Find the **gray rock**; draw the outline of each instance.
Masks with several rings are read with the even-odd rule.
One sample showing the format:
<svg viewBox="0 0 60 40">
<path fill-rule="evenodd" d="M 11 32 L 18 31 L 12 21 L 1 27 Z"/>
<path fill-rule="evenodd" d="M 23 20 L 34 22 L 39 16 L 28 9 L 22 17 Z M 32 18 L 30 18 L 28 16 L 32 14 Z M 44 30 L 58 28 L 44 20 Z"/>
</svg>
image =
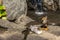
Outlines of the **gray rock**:
<svg viewBox="0 0 60 40">
<path fill-rule="evenodd" d="M 21 15 L 26 14 L 26 10 L 27 6 L 26 4 L 26 0 L 3 0 L 3 4 L 6 6 L 7 16 L 8 20 L 11 20 L 18 19 Z"/>
</svg>

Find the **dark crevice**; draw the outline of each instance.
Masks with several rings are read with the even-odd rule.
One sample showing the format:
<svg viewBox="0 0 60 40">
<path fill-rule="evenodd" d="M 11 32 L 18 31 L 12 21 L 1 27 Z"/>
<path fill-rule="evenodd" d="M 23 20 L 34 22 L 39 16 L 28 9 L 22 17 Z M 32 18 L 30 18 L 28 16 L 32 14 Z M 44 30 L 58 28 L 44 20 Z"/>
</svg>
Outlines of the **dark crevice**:
<svg viewBox="0 0 60 40">
<path fill-rule="evenodd" d="M 11 22 L 15 22 L 17 20 L 15 19 L 13 20 L 8 20 Z"/>
</svg>

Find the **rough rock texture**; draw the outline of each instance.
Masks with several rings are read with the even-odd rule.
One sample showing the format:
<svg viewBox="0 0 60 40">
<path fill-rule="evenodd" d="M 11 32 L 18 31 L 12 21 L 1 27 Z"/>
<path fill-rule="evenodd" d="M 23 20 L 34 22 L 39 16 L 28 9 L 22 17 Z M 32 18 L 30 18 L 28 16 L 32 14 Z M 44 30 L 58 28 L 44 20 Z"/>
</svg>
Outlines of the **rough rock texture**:
<svg viewBox="0 0 60 40">
<path fill-rule="evenodd" d="M 3 4 L 6 6 L 7 16 L 9 20 L 11 20 L 18 19 L 22 14 L 26 14 L 26 9 L 27 11 L 26 7 L 27 9 L 26 0 L 3 0 Z"/>
<path fill-rule="evenodd" d="M 0 26 L 5 27 L 5 28 L 8 28 L 8 31 L 4 31 L 3 33 L 0 33 L 0 40 L 22 40 L 24 38 L 24 35 L 21 33 L 25 29 L 26 26 L 25 26 L 27 23 L 31 22 L 32 19 L 30 18 L 29 17 L 24 20 L 23 24 L 16 24 L 17 23 L 10 22 L 6 20 L 2 20 L 0 19 Z M 49 26 L 49 30 L 48 31 L 43 31 L 43 33 L 39 35 L 35 34 L 35 33 L 29 34 L 27 38 L 27 40 L 60 40 L 60 27 L 59 26 Z M 8 4 L 9 6 L 6 5 L 7 11 L 9 13 L 12 12 L 11 15 L 12 15 L 13 12 L 12 12 L 13 9 L 15 9 L 14 6 L 12 10 L 12 6 L 16 5 L 15 3 L 18 1 L 19 4 L 19 1 L 21 1 L 22 4 L 22 1 L 25 1 L 25 0 L 17 0 L 15 1 L 15 0 L 8 0 L 6 1 L 6 0 L 4 0 L 5 1 L 4 3 L 5 3 L 4 5 L 6 4 Z M 17 5 L 18 7 L 20 7 L 19 5 Z M 11 9 L 9 9 L 10 7 L 11 6 Z M 14 19 L 13 16 L 12 19 Z M 8 1 L 10 2 L 9 4 Z M 12 4 L 10 5 L 10 3 Z M 9 12 L 8 10 L 10 10 Z M 18 8 L 15 8 L 18 9 Z M 33 16 L 33 17 L 36 18 Z M 12 5 L 12 6 L 11 5 Z M 24 5 L 23 5 L 24 6 Z M 16 7 L 16 6 L 15 7 Z M 19 10 L 20 10 L 20 9 Z M 17 10 L 16 11 L 17 11 Z M 10 17 L 9 17 L 10 18 Z M 9 30 L 10 29 L 10 30 Z"/>
<path fill-rule="evenodd" d="M 0 38 L 1 40 L 22 40 L 24 38 L 24 35 L 21 33 L 23 29 L 24 30 L 24 26 L 22 27 L 22 25 L 19 25 L 12 22 L 10 22 L 6 20 L 0 20 L 0 25 L 3 26 L 13 29 L 13 30 L 10 31 L 5 31 L 6 32 L 0 33 Z M 60 35 L 59 32 L 60 32 L 60 27 L 59 26 L 48 26 L 49 27 L 49 30 L 48 31 L 43 31 L 43 33 L 40 34 L 40 35 L 34 33 L 31 33 L 28 35 L 27 40 L 60 40 Z M 28 22 L 28 20 L 26 22 Z M 30 19 L 29 19 L 30 20 Z M 59 36 L 58 36 L 59 35 Z"/>
</svg>

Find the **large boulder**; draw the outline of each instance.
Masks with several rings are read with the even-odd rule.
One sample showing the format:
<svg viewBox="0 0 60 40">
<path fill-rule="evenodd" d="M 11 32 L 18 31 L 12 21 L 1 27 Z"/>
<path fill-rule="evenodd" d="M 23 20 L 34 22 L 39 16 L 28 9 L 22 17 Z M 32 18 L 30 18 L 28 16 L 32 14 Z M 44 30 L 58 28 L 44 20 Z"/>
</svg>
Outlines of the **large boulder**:
<svg viewBox="0 0 60 40">
<path fill-rule="evenodd" d="M 16 20 L 17 18 L 17 20 L 21 18 L 22 15 L 25 16 L 27 11 L 27 7 L 26 0 L 3 0 L 3 4 L 6 6 L 7 16 L 8 20 Z"/>
</svg>

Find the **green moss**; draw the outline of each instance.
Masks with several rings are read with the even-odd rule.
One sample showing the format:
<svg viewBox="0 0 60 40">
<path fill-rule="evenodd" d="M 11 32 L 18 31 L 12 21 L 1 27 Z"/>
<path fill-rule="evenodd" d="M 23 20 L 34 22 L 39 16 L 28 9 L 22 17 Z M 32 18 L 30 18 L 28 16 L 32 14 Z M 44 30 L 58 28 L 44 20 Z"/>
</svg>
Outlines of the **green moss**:
<svg viewBox="0 0 60 40">
<path fill-rule="evenodd" d="M 5 10 L 5 6 L 1 5 L 0 6 L 0 17 L 7 15 L 6 11 Z"/>
</svg>

